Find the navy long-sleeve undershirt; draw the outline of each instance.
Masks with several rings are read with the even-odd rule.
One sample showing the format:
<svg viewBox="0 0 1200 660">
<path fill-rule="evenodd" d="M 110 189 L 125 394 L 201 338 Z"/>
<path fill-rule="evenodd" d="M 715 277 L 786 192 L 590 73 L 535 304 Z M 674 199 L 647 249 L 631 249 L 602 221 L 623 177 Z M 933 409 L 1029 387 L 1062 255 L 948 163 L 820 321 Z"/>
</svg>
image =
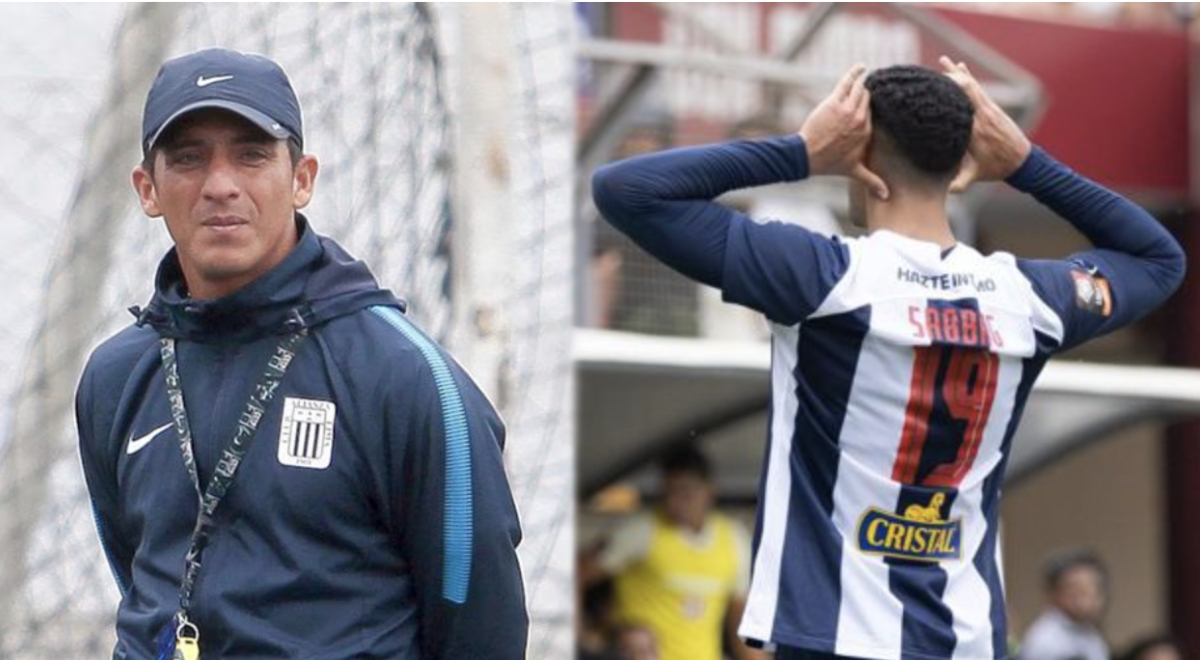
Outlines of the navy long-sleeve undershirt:
<svg viewBox="0 0 1200 660">
<path fill-rule="evenodd" d="M 593 175 L 593 195 L 598 208 L 607 220 L 645 250 L 676 270 L 703 283 L 720 288 L 728 229 L 738 213 L 711 200 L 730 190 L 804 179 L 808 176 L 807 152 L 803 140 L 794 136 L 756 141 L 740 141 L 708 146 L 682 148 L 643 155 L 601 167 Z"/>
<path fill-rule="evenodd" d="M 732 240 L 748 240 L 736 230 L 750 221 L 741 213 L 711 201 L 723 193 L 740 188 L 802 180 L 808 176 L 807 149 L 802 139 L 794 135 L 755 141 L 739 141 L 653 153 L 606 165 L 593 175 L 593 196 L 603 216 L 642 248 L 676 270 L 704 284 L 726 289 L 726 298 L 734 298 L 726 286 L 726 252 Z M 1066 260 L 1020 261 L 1021 268 L 1045 298 L 1070 301 L 1074 293 L 1068 269 L 1082 267 L 1096 270 L 1112 285 L 1114 308 L 1111 316 L 1083 315 L 1066 320 L 1065 346 L 1112 329 L 1140 317 L 1166 298 L 1182 281 L 1185 259 L 1179 245 L 1151 215 L 1125 198 L 1081 176 L 1035 147 L 1025 162 L 1008 180 L 1011 186 L 1029 194 L 1075 226 L 1097 248 Z M 829 264 L 838 261 L 837 240 L 811 248 L 815 277 L 786 276 L 799 288 L 807 288 L 812 280 L 828 280 Z M 805 229 L 790 225 L 756 233 L 755 240 L 762 241 Z M 772 314 L 769 301 L 764 310 L 777 321 L 794 322 L 812 309 L 793 314 Z M 809 308 L 818 304 L 801 295 Z"/>
<path fill-rule="evenodd" d="M 1106 317 L 1093 314 L 1076 314 L 1068 319 L 1065 347 L 1123 326 L 1146 314 L 1169 296 L 1182 282 L 1186 261 L 1184 252 L 1172 236 L 1146 211 L 1122 196 L 1078 174 L 1052 158 L 1036 146 L 1025 162 L 1007 181 L 1013 187 L 1030 195 L 1068 221 L 1094 245 L 1095 249 L 1073 255 L 1066 260 L 1021 260 L 1019 266 L 1044 298 L 1070 300 L 1075 290 L 1069 271 L 1076 266 L 1102 274 L 1112 290 L 1113 305 L 1112 314 Z"/>
</svg>

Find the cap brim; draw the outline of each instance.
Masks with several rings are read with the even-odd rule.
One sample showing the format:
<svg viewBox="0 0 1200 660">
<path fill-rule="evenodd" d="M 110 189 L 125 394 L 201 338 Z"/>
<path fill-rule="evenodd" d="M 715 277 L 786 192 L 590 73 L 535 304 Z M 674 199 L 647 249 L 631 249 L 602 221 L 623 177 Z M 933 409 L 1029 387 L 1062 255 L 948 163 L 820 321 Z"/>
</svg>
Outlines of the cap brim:
<svg viewBox="0 0 1200 660">
<path fill-rule="evenodd" d="M 144 149 L 147 153 L 151 150 L 165 131 L 177 120 L 187 114 L 197 110 L 214 108 L 227 110 L 235 113 L 246 119 L 277 139 L 286 139 L 294 135 L 280 123 L 261 112 L 243 104 L 231 101 L 214 99 L 197 102 L 186 106 L 173 113 L 147 142 Z"/>
</svg>

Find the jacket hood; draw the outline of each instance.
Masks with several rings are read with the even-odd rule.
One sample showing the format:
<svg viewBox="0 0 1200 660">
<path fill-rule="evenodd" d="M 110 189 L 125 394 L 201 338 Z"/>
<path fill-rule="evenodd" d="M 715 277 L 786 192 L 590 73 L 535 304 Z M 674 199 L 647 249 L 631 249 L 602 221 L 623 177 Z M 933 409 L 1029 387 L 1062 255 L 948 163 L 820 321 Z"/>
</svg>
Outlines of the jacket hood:
<svg viewBox="0 0 1200 660">
<path fill-rule="evenodd" d="M 387 290 L 381 289 L 365 263 L 355 259 L 331 239 L 316 235 L 303 215 L 296 214 L 299 242 L 283 261 L 255 281 L 228 296 L 209 300 L 192 300 L 188 296 L 176 248 L 172 248 L 161 261 L 156 276 L 154 296 L 145 309 L 131 308 L 139 326 L 150 325 L 162 336 L 194 341 L 248 340 L 314 326 L 373 305 L 392 306 L 404 310 L 404 303 Z"/>
</svg>

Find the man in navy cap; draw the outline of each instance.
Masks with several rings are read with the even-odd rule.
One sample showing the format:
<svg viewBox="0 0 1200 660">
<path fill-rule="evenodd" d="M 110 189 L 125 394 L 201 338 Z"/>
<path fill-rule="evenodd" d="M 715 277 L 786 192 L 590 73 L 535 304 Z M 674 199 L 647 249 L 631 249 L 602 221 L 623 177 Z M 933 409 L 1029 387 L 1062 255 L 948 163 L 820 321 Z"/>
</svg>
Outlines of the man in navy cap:
<svg viewBox="0 0 1200 660">
<path fill-rule="evenodd" d="M 268 58 L 210 48 L 165 62 L 147 97 L 143 122 L 143 162 L 133 170 L 132 182 L 147 216 L 162 218 L 175 244 L 159 265 L 153 297 L 131 325 L 96 348 L 81 379 L 76 402 L 82 460 L 103 546 L 122 594 L 113 658 L 387 658 L 523 658 L 528 624 L 515 549 L 521 533 L 502 463 L 503 424 L 486 398 L 451 357 L 404 315 L 404 306 L 336 243 L 315 233 L 300 211 L 311 200 L 319 162 L 303 150 L 302 113 L 285 72 Z"/>
</svg>

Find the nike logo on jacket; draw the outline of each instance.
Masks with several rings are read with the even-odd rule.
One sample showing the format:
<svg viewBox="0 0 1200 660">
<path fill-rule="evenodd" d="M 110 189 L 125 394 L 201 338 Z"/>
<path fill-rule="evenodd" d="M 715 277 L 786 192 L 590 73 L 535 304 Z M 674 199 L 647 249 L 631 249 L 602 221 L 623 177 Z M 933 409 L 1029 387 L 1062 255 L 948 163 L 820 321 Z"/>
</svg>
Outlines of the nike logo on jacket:
<svg viewBox="0 0 1200 660">
<path fill-rule="evenodd" d="M 125 452 L 129 455 L 133 455 L 147 445 L 159 435 L 173 425 L 173 423 L 167 423 L 138 438 L 134 439 L 131 432 L 129 441 Z"/>
</svg>

